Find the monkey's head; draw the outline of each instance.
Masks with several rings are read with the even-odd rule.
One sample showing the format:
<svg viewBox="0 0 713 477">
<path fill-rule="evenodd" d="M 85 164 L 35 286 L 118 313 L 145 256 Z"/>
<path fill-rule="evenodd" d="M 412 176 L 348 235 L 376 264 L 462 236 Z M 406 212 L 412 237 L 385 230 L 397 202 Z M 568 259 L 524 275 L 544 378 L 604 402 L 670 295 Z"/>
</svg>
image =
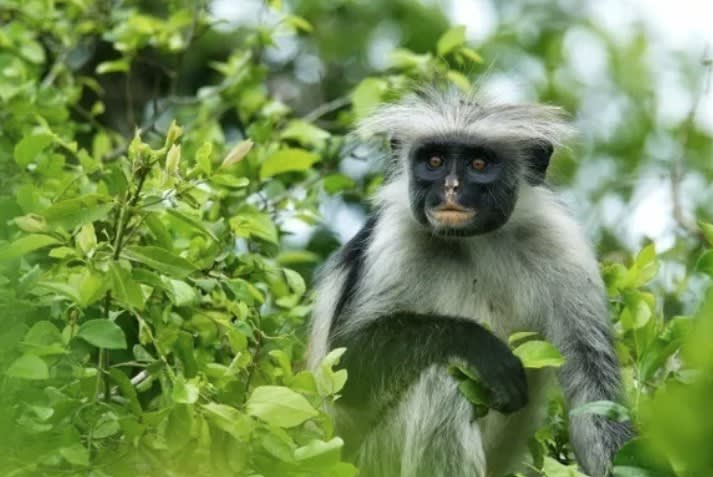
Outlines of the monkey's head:
<svg viewBox="0 0 713 477">
<path fill-rule="evenodd" d="M 569 130 L 558 108 L 536 105 L 487 104 L 473 95 L 466 96 L 454 90 L 431 89 L 408 97 L 396 104 L 383 107 L 362 123 L 361 130 L 369 132 L 385 132 L 390 136 L 395 162 L 387 184 L 408 180 L 409 205 L 415 219 L 436 234 L 466 236 L 488 233 L 506 224 L 515 208 L 522 188 L 539 186 L 543 183 L 554 147 Z"/>
</svg>

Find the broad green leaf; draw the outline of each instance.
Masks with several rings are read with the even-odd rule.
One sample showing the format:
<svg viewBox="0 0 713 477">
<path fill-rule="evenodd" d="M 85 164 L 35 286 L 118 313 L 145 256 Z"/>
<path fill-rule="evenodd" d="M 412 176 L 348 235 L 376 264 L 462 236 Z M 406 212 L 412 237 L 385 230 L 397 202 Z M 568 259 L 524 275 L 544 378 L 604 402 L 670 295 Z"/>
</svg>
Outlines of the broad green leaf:
<svg viewBox="0 0 713 477">
<path fill-rule="evenodd" d="M 265 299 L 261 291 L 248 281 L 240 278 L 226 280 L 224 283 L 234 295 L 235 299 L 243 301 L 252 307 L 255 303 L 260 304 L 264 303 Z"/>
<path fill-rule="evenodd" d="M 93 253 L 97 245 L 97 239 L 94 228 L 93 224 L 89 223 L 82 226 L 78 232 L 75 237 L 76 244 L 85 256 L 91 256 Z"/>
<path fill-rule="evenodd" d="M 630 415 L 628 409 L 620 404 L 610 401 L 603 400 L 601 401 L 593 401 L 580 406 L 570 412 L 570 416 L 575 416 L 589 414 L 593 414 L 605 416 L 611 420 L 623 422 L 630 420 Z"/>
<path fill-rule="evenodd" d="M 135 415 L 140 416 L 142 413 L 142 409 L 136 390 L 130 380 L 124 372 L 116 368 L 111 368 L 109 371 L 109 375 L 112 381 L 116 383 L 122 395 L 127 399 L 129 408 Z"/>
<path fill-rule="evenodd" d="M 247 413 L 277 427 L 287 428 L 294 427 L 319 414 L 305 398 L 288 388 L 280 386 L 267 385 L 255 388 L 247 402 Z"/>
<path fill-rule="evenodd" d="M 82 304 L 82 298 L 79 293 L 79 290 L 74 286 L 67 283 L 59 282 L 44 281 L 40 281 L 35 284 L 40 289 L 45 289 L 50 290 L 60 295 L 65 297 L 78 304 Z"/>
<path fill-rule="evenodd" d="M 538 335 L 538 333 L 536 332 L 522 331 L 524 332 L 518 332 L 511 334 L 508 338 L 508 342 L 510 346 L 514 345 L 518 342 Z"/>
<path fill-rule="evenodd" d="M 22 342 L 23 348 L 32 354 L 39 356 L 59 354 L 63 354 L 67 352 L 61 332 L 52 322 L 43 320 L 35 323 L 25 335 Z"/>
<path fill-rule="evenodd" d="M 81 325 L 76 335 L 96 347 L 108 349 L 127 349 L 126 339 L 123 330 L 113 322 L 107 319 L 94 319 L 86 322 Z"/>
<path fill-rule="evenodd" d="M 194 404 L 198 399 L 200 394 L 200 390 L 197 379 L 193 379 L 186 381 L 182 376 L 178 376 L 175 381 L 172 392 L 172 398 L 174 402 L 182 404 Z"/>
<path fill-rule="evenodd" d="M 79 299 L 79 303 L 82 307 L 86 307 L 100 300 L 111 286 L 111 282 L 109 276 L 95 270 L 86 267 L 79 275 L 77 279 L 72 281 L 78 293 Z"/>
<path fill-rule="evenodd" d="M 339 462 L 342 448 L 344 443 L 341 438 L 335 437 L 328 441 L 313 439 L 305 445 L 295 449 L 293 454 L 294 458 L 303 468 L 315 471 L 326 471 Z"/>
<path fill-rule="evenodd" d="M 446 74 L 446 76 L 451 83 L 452 83 L 462 91 L 467 92 L 471 90 L 471 86 L 470 82 L 466 76 L 459 72 L 454 70 L 449 70 Z"/>
<path fill-rule="evenodd" d="M 212 172 L 212 157 L 213 146 L 211 142 L 204 142 L 201 146 L 196 153 L 196 162 L 200 170 L 209 176 Z"/>
<path fill-rule="evenodd" d="M 232 175 L 228 173 L 222 173 L 220 174 L 216 174 L 210 177 L 210 181 L 215 184 L 231 188 L 235 188 L 237 189 L 246 187 L 250 184 L 250 180 L 246 177 L 239 177 Z"/>
<path fill-rule="evenodd" d="M 131 273 L 124 269 L 117 262 L 111 262 L 109 268 L 109 272 L 111 279 L 111 285 L 114 298 L 120 302 L 131 307 L 139 310 L 143 310 L 145 303 L 144 297 L 140 285 L 132 278 Z"/>
<path fill-rule="evenodd" d="M 92 435 L 93 438 L 100 439 L 106 438 L 116 434 L 120 431 L 120 427 L 118 419 L 115 413 L 111 412 L 106 412 L 98 419 L 94 427 Z"/>
<path fill-rule="evenodd" d="M 214 425 L 238 439 L 243 439 L 250 435 L 256 424 L 252 419 L 237 409 L 227 405 L 212 402 L 200 407 L 205 411 L 206 418 Z"/>
<path fill-rule="evenodd" d="M 484 62 L 483 58 L 474 50 L 470 48 L 466 47 L 459 48 L 459 53 L 471 61 L 480 64 Z"/>
<path fill-rule="evenodd" d="M 322 360 L 318 368 L 314 373 L 314 379 L 317 386 L 317 390 L 320 395 L 324 397 L 336 394 L 342 389 L 346 382 L 347 378 L 347 370 L 343 369 L 336 371 L 333 368 L 337 366 L 342 355 L 346 352 L 346 348 L 336 348 L 328 353 Z"/>
<path fill-rule="evenodd" d="M 7 375 L 12 377 L 30 380 L 43 380 L 49 378 L 49 370 L 47 365 L 43 359 L 33 354 L 24 354 L 15 360 L 9 367 L 7 371 Z"/>
<path fill-rule="evenodd" d="M 169 292 L 172 302 L 177 306 L 185 306 L 193 304 L 197 301 L 197 296 L 195 290 L 190 285 L 183 281 L 174 279 L 163 278 L 164 286 Z"/>
<path fill-rule="evenodd" d="M 207 222 L 202 221 L 191 216 L 176 209 L 170 208 L 165 211 L 178 220 L 190 226 L 214 240 L 219 241 L 218 237 L 208 228 Z"/>
<path fill-rule="evenodd" d="M 269 215 L 253 211 L 238 212 L 240 213 L 229 221 L 231 228 L 237 236 L 247 238 L 258 238 L 274 244 L 278 244 L 278 231 Z"/>
<path fill-rule="evenodd" d="M 696 265 L 696 270 L 700 272 L 704 273 L 713 278 L 713 250 L 708 250 L 700 257 Z"/>
<path fill-rule="evenodd" d="M 304 32 L 309 33 L 313 31 L 313 26 L 305 19 L 299 16 L 293 15 L 289 15 L 283 20 L 288 24 L 292 26 L 296 29 Z"/>
<path fill-rule="evenodd" d="M 121 59 L 110 61 L 106 61 L 101 63 L 97 65 L 96 69 L 96 73 L 100 75 L 109 73 L 124 72 L 129 71 L 130 66 L 127 58 L 119 58 Z"/>
<path fill-rule="evenodd" d="M 32 233 L 38 233 L 47 232 L 48 229 L 46 221 L 44 217 L 40 215 L 36 214 L 27 214 L 19 217 L 15 217 L 14 222 L 17 227 L 21 230 L 25 232 Z"/>
<path fill-rule="evenodd" d="M 324 188 L 327 193 L 331 194 L 335 194 L 342 191 L 352 189 L 355 185 L 354 180 L 349 177 L 342 174 L 331 174 L 323 178 L 322 183 Z"/>
<path fill-rule="evenodd" d="M 99 195 L 91 194 L 80 197 L 64 200 L 53 204 L 53 205 L 41 212 L 50 226 L 61 226 L 68 230 L 72 229 L 77 226 L 97 221 L 105 218 L 113 206 L 108 202 L 109 198 Z"/>
<path fill-rule="evenodd" d="M 297 272 L 291 269 L 285 268 L 283 270 L 287 283 L 292 291 L 299 296 L 305 295 L 306 288 L 306 284 L 303 277 Z"/>
<path fill-rule="evenodd" d="M 643 437 L 637 437 L 623 445 L 614 458 L 613 477 L 674 477 L 678 474 L 672 469 L 671 465 L 668 461 L 666 455 L 656 450 L 651 441 Z"/>
<path fill-rule="evenodd" d="M 89 460 L 90 456 L 88 451 L 85 447 L 78 443 L 68 447 L 64 447 L 59 450 L 60 455 L 69 463 L 71 464 L 85 467 L 89 466 Z"/>
<path fill-rule="evenodd" d="M 701 229 L 701 231 L 706 239 L 710 247 L 713 247 L 713 224 L 704 222 L 699 220 L 698 224 Z"/>
<path fill-rule="evenodd" d="M 382 103 L 384 96 L 388 89 L 386 81 L 380 78 L 366 78 L 359 83 L 352 94 L 353 109 L 357 118 L 361 118 L 372 112 L 376 107 Z"/>
<path fill-rule="evenodd" d="M 479 418 L 484 417 L 489 411 L 492 400 L 492 394 L 488 388 L 478 381 L 475 381 L 471 379 L 465 379 L 458 384 L 459 392 L 473 405 L 473 418 Z"/>
<path fill-rule="evenodd" d="M 437 43 L 437 52 L 439 56 L 444 56 L 461 46 L 465 43 L 465 37 L 466 27 L 463 25 L 459 25 L 451 28 L 440 37 Z"/>
<path fill-rule="evenodd" d="M 26 166 L 37 159 L 39 154 L 55 140 L 51 134 L 43 133 L 26 135 L 15 145 L 14 152 L 14 158 L 17 164 L 23 167 Z"/>
<path fill-rule="evenodd" d="M 563 464 L 551 457 L 547 456 L 544 458 L 543 477 L 587 477 L 586 475 L 578 471 L 576 464 L 568 465 Z"/>
<path fill-rule="evenodd" d="M 281 139 L 295 141 L 301 145 L 301 146 L 308 147 L 318 148 L 323 146 L 325 142 L 330 136 L 328 132 L 312 124 L 302 120 L 291 120 L 280 134 Z"/>
<path fill-rule="evenodd" d="M 221 168 L 227 168 L 242 161 L 252 148 L 254 144 L 252 140 L 248 139 L 245 139 L 234 146 L 224 159 L 220 167 Z"/>
<path fill-rule="evenodd" d="M 57 244 L 58 240 L 50 236 L 41 234 L 32 234 L 28 235 L 25 235 L 10 243 L 0 246 L 0 261 L 4 261 L 14 259 L 22 256 L 33 251 L 50 245 Z"/>
<path fill-rule="evenodd" d="M 164 274 L 178 278 L 183 278 L 197 270 L 197 267 L 185 259 L 170 252 L 162 248 L 154 246 L 128 246 L 123 249 L 122 254 L 127 259 L 141 263 Z"/>
<path fill-rule="evenodd" d="M 513 354 L 520 358 L 525 368 L 560 367 L 564 362 L 564 358 L 556 348 L 551 344 L 545 341 L 534 340 L 523 343 L 513 350 Z"/>
<path fill-rule="evenodd" d="M 260 178 L 265 179 L 285 172 L 302 171 L 308 170 L 314 163 L 321 159 L 317 154 L 311 153 L 302 149 L 290 148 L 286 148 L 277 151 L 265 159 L 261 166 L 260 173 Z"/>
</svg>

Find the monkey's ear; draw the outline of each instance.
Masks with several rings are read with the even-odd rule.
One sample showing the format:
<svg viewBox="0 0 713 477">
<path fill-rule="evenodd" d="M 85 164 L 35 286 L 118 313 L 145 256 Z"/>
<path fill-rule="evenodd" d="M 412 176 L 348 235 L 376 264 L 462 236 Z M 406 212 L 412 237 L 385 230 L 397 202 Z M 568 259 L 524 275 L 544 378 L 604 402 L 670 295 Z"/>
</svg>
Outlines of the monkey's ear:
<svg viewBox="0 0 713 477">
<path fill-rule="evenodd" d="M 546 173 L 554 149 L 552 144 L 548 142 L 544 143 L 538 143 L 529 147 L 527 153 L 528 172 L 527 177 L 528 182 L 532 185 L 539 185 L 543 183 L 545 178 Z"/>
</svg>

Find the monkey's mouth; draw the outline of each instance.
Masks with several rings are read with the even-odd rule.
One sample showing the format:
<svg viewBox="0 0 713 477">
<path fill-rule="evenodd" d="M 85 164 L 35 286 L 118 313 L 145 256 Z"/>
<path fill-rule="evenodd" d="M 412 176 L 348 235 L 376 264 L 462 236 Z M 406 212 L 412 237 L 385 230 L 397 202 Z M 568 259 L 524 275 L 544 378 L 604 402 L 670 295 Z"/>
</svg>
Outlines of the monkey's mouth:
<svg viewBox="0 0 713 477">
<path fill-rule="evenodd" d="M 476 210 L 465 208 L 452 203 L 446 203 L 435 208 L 426 210 L 426 214 L 430 222 L 435 225 L 451 227 L 457 227 L 469 224 L 476 215 Z"/>
</svg>

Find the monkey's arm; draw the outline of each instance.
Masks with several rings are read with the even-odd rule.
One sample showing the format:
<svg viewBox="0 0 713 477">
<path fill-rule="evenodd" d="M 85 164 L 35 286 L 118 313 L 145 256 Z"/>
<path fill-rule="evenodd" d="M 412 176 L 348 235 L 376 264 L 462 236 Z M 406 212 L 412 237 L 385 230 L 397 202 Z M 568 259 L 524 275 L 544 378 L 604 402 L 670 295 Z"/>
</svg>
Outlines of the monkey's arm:
<svg viewBox="0 0 713 477">
<path fill-rule="evenodd" d="M 399 313 L 379 318 L 355 330 L 336 334 L 330 347 L 347 347 L 341 362 L 349 372 L 341 403 L 357 407 L 371 406 L 375 401 L 383 400 L 383 394 L 403 390 L 431 365 L 453 362 L 463 362 L 477 372 L 484 385 L 493 392 L 493 407 L 502 412 L 514 412 L 527 404 L 527 382 L 521 362 L 504 343 L 483 327 L 470 320 L 446 316 Z"/>
<path fill-rule="evenodd" d="M 555 319 L 550 328 L 550 338 L 559 348 L 565 357 L 565 364 L 560 370 L 559 376 L 570 410 L 591 401 L 606 400 L 617 402 L 622 399 L 619 366 L 613 347 L 606 298 L 598 279 L 584 280 L 580 287 L 571 282 L 570 295 L 555 300 Z M 616 452 L 634 434 L 629 424 L 617 422 L 600 415 L 586 414 L 572 417 L 570 421 L 570 438 L 581 467 L 593 477 L 601 477 L 605 475 Z"/>
</svg>

